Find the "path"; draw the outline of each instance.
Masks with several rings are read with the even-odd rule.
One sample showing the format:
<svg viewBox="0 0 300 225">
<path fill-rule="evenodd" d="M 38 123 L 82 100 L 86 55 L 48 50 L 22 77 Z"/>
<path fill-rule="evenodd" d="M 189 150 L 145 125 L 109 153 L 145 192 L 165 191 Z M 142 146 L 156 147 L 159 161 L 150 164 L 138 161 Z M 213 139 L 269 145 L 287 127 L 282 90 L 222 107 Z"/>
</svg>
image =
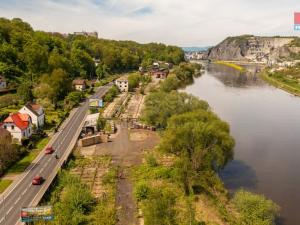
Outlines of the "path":
<svg viewBox="0 0 300 225">
<path fill-rule="evenodd" d="M 143 130 L 129 130 L 126 122 L 123 122 L 119 124 L 118 123 L 119 133 L 113 141 L 108 143 L 104 143 L 97 145 L 94 155 L 104 155 L 108 154 L 112 156 L 113 161 L 115 165 L 119 166 L 119 174 L 117 184 L 117 189 L 116 204 L 118 208 L 118 214 L 117 212 L 118 220 L 118 225 L 133 225 L 137 224 L 137 211 L 136 204 L 133 198 L 132 191 L 133 187 L 129 177 L 130 168 L 135 165 L 142 163 L 143 150 L 154 148 L 153 147 L 158 144 L 159 139 L 156 133 L 151 131 Z"/>
</svg>

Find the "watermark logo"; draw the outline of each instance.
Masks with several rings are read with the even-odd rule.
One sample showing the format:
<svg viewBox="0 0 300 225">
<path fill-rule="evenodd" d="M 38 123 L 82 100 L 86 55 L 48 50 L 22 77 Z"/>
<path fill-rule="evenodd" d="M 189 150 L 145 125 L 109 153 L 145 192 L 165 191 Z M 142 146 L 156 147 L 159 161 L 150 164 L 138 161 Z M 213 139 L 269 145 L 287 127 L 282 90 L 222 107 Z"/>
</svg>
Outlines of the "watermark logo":
<svg viewBox="0 0 300 225">
<path fill-rule="evenodd" d="M 294 30 L 300 31 L 300 12 L 295 12 L 294 15 Z"/>
</svg>

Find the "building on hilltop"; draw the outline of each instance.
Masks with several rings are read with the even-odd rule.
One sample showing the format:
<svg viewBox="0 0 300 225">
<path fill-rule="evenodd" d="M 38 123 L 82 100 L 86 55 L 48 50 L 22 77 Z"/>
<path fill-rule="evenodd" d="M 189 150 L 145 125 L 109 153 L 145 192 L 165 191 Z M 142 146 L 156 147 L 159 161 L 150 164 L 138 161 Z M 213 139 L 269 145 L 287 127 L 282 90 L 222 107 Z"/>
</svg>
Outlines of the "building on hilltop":
<svg viewBox="0 0 300 225">
<path fill-rule="evenodd" d="M 80 35 L 88 37 L 93 37 L 98 38 L 98 32 L 94 31 L 95 32 L 89 32 L 83 31 L 81 32 L 74 32 L 74 35 Z"/>
<path fill-rule="evenodd" d="M 2 125 L 2 128 L 6 129 L 11 135 L 12 137 L 20 142 L 24 139 L 29 138 L 32 134 L 32 122 L 31 118 L 29 114 L 25 114 L 17 112 L 18 113 L 11 113 L 4 121 Z"/>
<path fill-rule="evenodd" d="M 45 114 L 42 106 L 38 104 L 34 103 L 27 103 L 26 105 L 22 107 L 19 111 L 20 113 L 29 114 L 32 120 L 32 123 L 39 129 L 43 127 L 45 122 Z"/>
</svg>

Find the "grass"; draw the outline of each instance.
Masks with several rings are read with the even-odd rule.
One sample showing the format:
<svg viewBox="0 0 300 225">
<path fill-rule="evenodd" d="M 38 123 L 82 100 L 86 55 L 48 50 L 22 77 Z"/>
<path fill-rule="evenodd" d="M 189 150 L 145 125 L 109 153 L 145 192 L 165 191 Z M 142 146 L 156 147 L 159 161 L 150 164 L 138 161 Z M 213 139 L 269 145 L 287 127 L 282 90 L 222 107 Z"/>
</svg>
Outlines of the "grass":
<svg viewBox="0 0 300 225">
<path fill-rule="evenodd" d="M 272 85 L 276 87 L 286 91 L 290 93 L 295 95 L 300 96 L 300 85 L 297 80 L 290 78 L 287 77 L 283 74 L 278 74 L 271 76 L 269 75 L 267 71 L 263 71 L 260 73 L 260 77 L 267 82 Z"/>
<path fill-rule="evenodd" d="M 12 174 L 21 173 L 25 171 L 25 170 L 32 162 L 38 155 L 41 151 L 47 144 L 49 140 L 49 137 L 45 137 L 47 138 L 40 139 L 36 144 L 36 148 L 28 153 L 28 154 L 11 167 L 9 168 L 7 172 L 8 174 Z"/>
<path fill-rule="evenodd" d="M 234 63 L 223 61 L 217 61 L 213 63 L 223 65 L 233 68 L 242 72 L 246 71 L 245 70 L 244 68 Z"/>
<path fill-rule="evenodd" d="M 1 179 L 0 182 L 0 193 L 3 193 L 6 189 L 13 181 L 8 179 Z"/>
</svg>

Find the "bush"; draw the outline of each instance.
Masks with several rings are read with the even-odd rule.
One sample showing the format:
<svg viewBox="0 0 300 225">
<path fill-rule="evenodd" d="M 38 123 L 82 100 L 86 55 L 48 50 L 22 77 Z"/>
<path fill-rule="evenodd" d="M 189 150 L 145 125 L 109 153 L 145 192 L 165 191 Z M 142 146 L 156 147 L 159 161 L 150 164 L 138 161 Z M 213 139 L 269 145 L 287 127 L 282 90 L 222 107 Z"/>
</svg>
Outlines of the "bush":
<svg viewBox="0 0 300 225">
<path fill-rule="evenodd" d="M 241 191 L 236 192 L 234 197 L 232 201 L 235 206 L 240 214 L 241 224 L 246 225 L 250 224 L 261 225 L 275 225 L 275 220 L 278 215 L 279 211 L 279 207 L 275 203 L 270 200 L 266 199 L 264 196 L 251 193 L 244 190 L 239 190 Z"/>
<path fill-rule="evenodd" d="M 147 164 L 151 167 L 155 167 L 158 166 L 158 163 L 156 159 L 153 154 L 149 154 L 146 158 L 146 160 Z"/>
<path fill-rule="evenodd" d="M 140 182 L 135 186 L 134 195 L 137 201 L 141 201 L 147 199 L 150 193 L 150 189 L 151 190 L 149 186 L 148 186 L 146 182 L 140 181 L 142 182 Z"/>
<path fill-rule="evenodd" d="M 107 102 L 112 102 L 115 97 L 119 94 L 119 90 L 115 85 L 111 87 L 104 97 L 104 101 Z"/>
<path fill-rule="evenodd" d="M 176 218 L 177 213 L 176 212 L 175 207 L 176 197 L 171 190 L 165 189 L 161 190 L 152 190 L 151 193 L 147 199 L 143 201 L 144 224 L 147 225 L 151 225 L 155 224 L 160 225 L 170 225 L 170 224 L 174 225 L 178 224 Z"/>
</svg>

